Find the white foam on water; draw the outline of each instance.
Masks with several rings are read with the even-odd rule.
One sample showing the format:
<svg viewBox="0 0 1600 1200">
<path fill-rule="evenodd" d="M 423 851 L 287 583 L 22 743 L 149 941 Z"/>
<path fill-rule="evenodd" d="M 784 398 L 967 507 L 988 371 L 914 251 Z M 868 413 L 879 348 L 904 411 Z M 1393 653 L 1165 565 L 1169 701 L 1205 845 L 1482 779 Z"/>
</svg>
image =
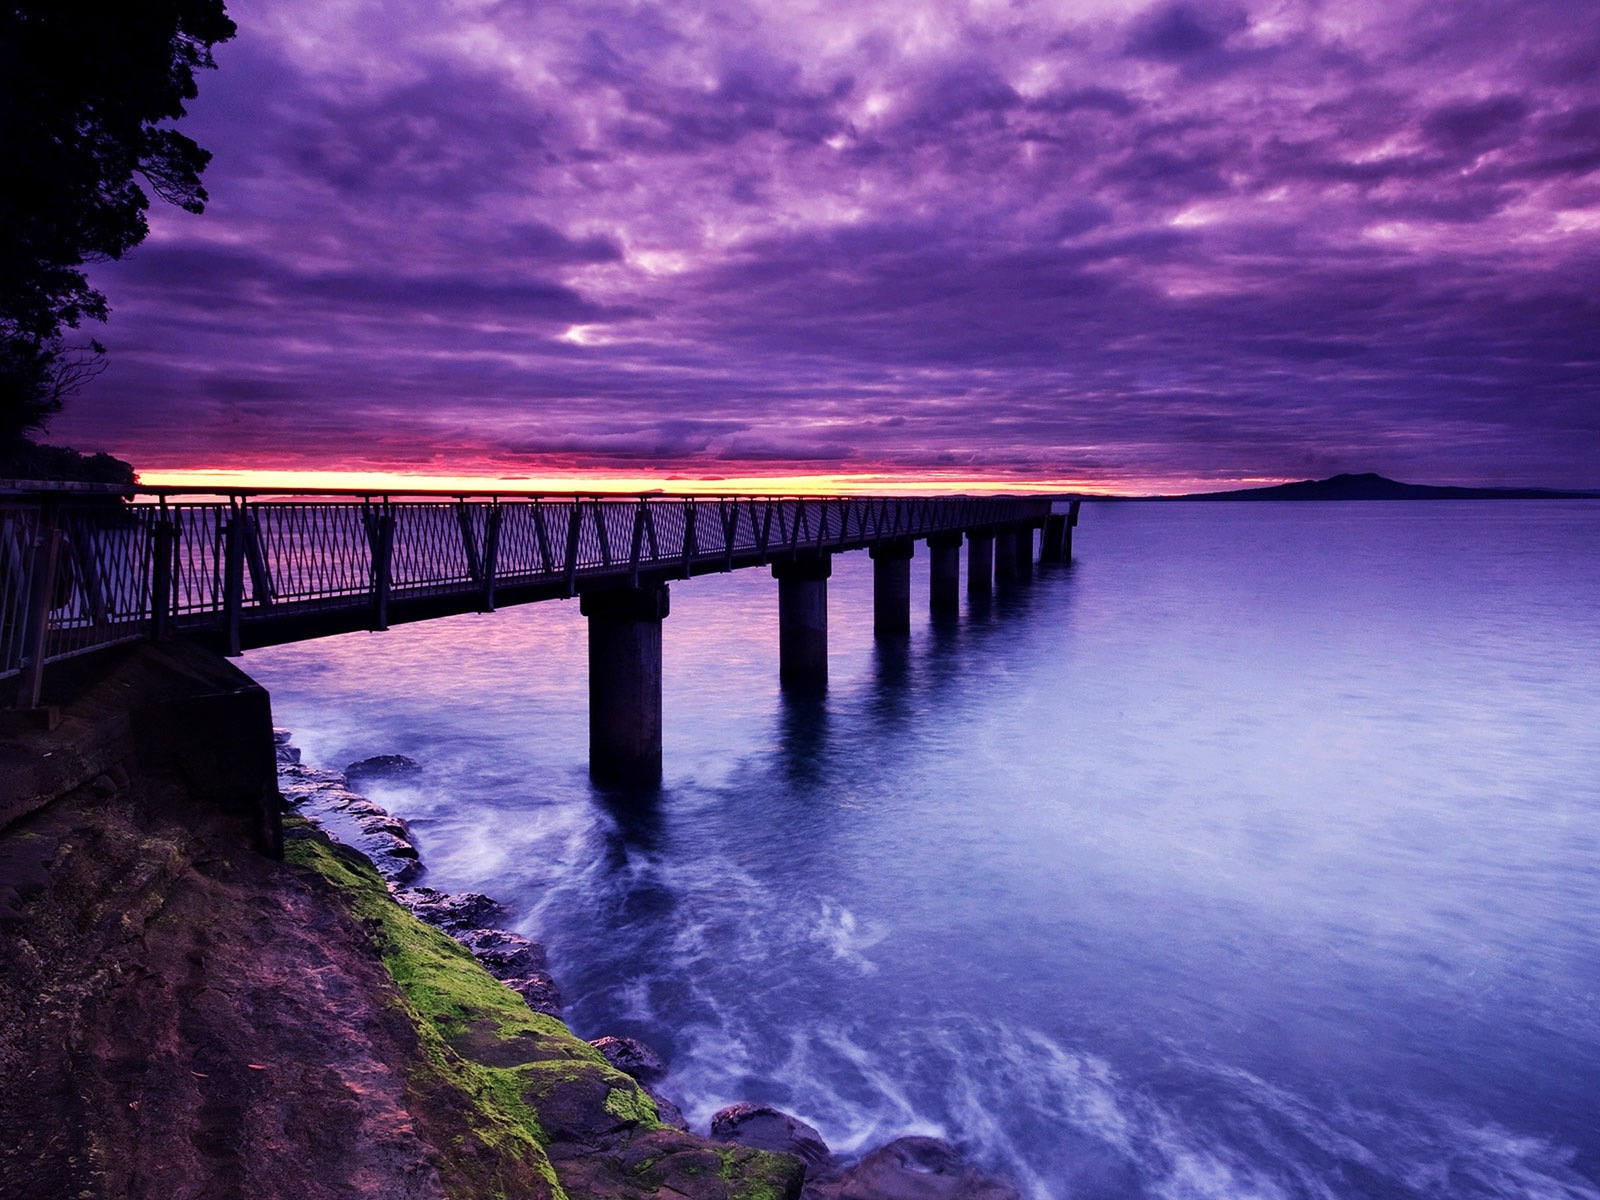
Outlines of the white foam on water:
<svg viewBox="0 0 1600 1200">
<path fill-rule="evenodd" d="M 791 1041 L 792 1078 L 803 1081 L 802 1087 L 818 1115 L 818 1126 L 834 1150 L 854 1154 L 893 1137 L 919 1135 L 944 1138 L 950 1135 L 948 1127 L 922 1112 L 910 1092 L 898 1064 L 839 1030 L 817 1029 L 796 1035 Z M 848 1066 L 852 1087 L 848 1095 L 839 1087 L 828 1087 L 824 1080 L 840 1078 L 840 1065 Z"/>
<path fill-rule="evenodd" d="M 1396 1132 L 1410 1162 L 1402 1178 L 1419 1196 L 1448 1200 L 1464 1194 L 1507 1200 L 1600 1200 L 1600 1186 L 1579 1176 L 1572 1166 L 1573 1152 L 1542 1138 L 1516 1134 L 1497 1126 L 1478 1122 L 1459 1114 L 1443 1112 L 1418 1112 Z"/>
<path fill-rule="evenodd" d="M 1163 1057 L 1184 1084 L 1169 1096 L 1119 1071 L 1104 1057 L 1033 1029 L 968 1013 L 928 1011 L 915 1027 L 890 1030 L 829 1024 L 825 1015 L 782 1030 L 758 1026 L 765 1006 L 702 981 L 731 962 L 750 972 L 753 993 L 790 985 L 764 970 L 774 939 L 798 939 L 850 975 L 870 977 L 880 970 L 871 953 L 892 931 L 828 894 L 786 906 L 754 872 L 725 854 L 710 853 L 688 862 L 616 842 L 617 824 L 584 806 L 531 805 L 510 822 L 478 808 L 458 813 L 448 796 L 411 780 L 372 786 L 371 797 L 423 829 L 423 855 L 443 883 L 495 891 L 495 878 L 518 879 L 515 926 L 533 936 L 581 906 L 621 909 L 641 896 L 672 906 L 665 923 L 615 921 L 620 961 L 636 961 L 637 969 L 604 985 L 608 1019 L 645 1026 L 674 1018 L 677 1047 L 668 1089 L 701 1128 L 717 1109 L 737 1099 L 767 1099 L 817 1126 L 834 1151 L 853 1156 L 892 1138 L 918 1134 L 956 1140 L 980 1162 L 1010 1177 L 1034 1200 L 1113 1196 L 1103 1178 L 1080 1186 L 1073 1173 L 1085 1159 L 1110 1162 L 1149 1200 L 1344 1200 L 1367 1193 L 1348 1171 L 1391 1193 L 1426 1200 L 1600 1200 L 1600 1189 L 1573 1169 L 1573 1154 L 1560 1146 L 1399 1096 L 1382 1112 L 1304 1095 L 1232 1065 L 1208 1062 L 1172 1046 Z M 674 1008 L 693 1011 L 693 1020 L 665 1013 L 655 999 L 660 986 L 679 989 Z M 528 862 L 539 862 L 548 887 L 526 887 Z"/>
<path fill-rule="evenodd" d="M 812 937 L 830 949 L 834 958 L 845 962 L 863 974 L 875 973 L 879 967 L 864 953 L 885 939 L 888 929 L 879 922 L 861 922 L 854 913 L 832 897 L 820 897 L 821 912 L 812 928 Z"/>
</svg>

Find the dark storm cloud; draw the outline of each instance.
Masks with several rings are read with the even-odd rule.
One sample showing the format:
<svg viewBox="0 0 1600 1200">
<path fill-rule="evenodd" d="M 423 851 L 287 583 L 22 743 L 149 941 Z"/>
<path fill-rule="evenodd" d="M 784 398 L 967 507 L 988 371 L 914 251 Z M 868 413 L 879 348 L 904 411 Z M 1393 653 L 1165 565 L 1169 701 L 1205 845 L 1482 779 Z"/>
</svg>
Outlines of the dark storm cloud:
<svg viewBox="0 0 1600 1200">
<path fill-rule="evenodd" d="M 1250 21 L 1242 9 L 1221 5 L 1204 7 L 1186 2 L 1157 5 L 1138 16 L 1132 23 L 1124 51 L 1131 56 L 1178 62 L 1214 53 L 1224 47 L 1229 37 L 1245 29 Z"/>
<path fill-rule="evenodd" d="M 1065 16 L 967 5 L 486 5 L 456 14 L 395 0 L 344 9 L 235 2 L 241 32 L 195 105 L 191 133 L 216 152 L 203 219 L 160 214 L 150 243 L 102 274 L 113 303 L 113 369 L 62 423 L 165 466 L 272 457 L 281 465 L 444 462 L 535 470 L 541 460 L 724 470 L 729 462 L 977 469 L 1106 480 L 1221 479 L 1364 468 L 1421 479 L 1596 484 L 1600 151 L 1600 36 L 1571 4 L 1484 5 L 1097 3 Z"/>
</svg>

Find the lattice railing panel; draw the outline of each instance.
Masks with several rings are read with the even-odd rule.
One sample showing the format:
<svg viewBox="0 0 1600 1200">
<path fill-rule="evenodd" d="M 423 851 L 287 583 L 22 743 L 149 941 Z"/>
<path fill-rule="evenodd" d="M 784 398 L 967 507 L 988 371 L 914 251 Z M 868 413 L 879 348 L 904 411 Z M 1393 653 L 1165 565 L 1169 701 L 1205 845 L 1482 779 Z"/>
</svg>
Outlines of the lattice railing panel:
<svg viewBox="0 0 1600 1200">
<path fill-rule="evenodd" d="M 370 609 L 379 628 L 389 603 L 422 596 L 460 595 L 491 606 L 496 589 L 528 584 L 568 593 L 601 579 L 627 584 L 646 573 L 655 578 L 802 554 L 834 551 L 985 526 L 1042 525 L 1051 501 L 1022 499 L 842 497 L 509 497 L 503 498 L 267 497 L 240 493 L 224 499 L 191 499 L 169 491 L 150 501 L 117 496 L 65 499 L 22 492 L 0 496 L 0 676 L 15 674 L 30 657 L 28 638 L 41 639 L 46 661 L 165 628 L 224 630 L 231 645 L 249 623 L 285 613 L 354 607 Z M 41 572 L 47 543 L 56 562 L 45 587 Z M 35 594 L 48 597 L 44 626 L 36 620 Z"/>
</svg>

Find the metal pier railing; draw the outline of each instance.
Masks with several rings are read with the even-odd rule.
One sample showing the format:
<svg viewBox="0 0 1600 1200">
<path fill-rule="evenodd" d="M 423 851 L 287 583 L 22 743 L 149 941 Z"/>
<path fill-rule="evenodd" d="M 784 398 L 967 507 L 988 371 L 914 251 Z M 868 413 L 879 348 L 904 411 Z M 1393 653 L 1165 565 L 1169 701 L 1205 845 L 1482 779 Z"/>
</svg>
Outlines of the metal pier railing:
<svg viewBox="0 0 1600 1200">
<path fill-rule="evenodd" d="M 19 704 L 37 698 L 43 665 L 118 642 L 182 633 L 208 640 L 227 653 L 344 631 L 624 586 L 970 530 L 1042 527 L 1052 510 L 1049 498 L 458 494 L 56 489 L 20 485 L 0 488 L 0 679 L 21 675 Z"/>
</svg>

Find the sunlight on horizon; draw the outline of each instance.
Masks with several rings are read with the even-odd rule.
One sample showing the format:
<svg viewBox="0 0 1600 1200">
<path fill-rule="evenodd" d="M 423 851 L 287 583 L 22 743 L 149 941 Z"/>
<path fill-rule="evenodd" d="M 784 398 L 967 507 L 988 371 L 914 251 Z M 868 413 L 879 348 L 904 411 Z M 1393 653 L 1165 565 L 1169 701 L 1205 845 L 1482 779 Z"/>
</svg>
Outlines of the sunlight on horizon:
<svg viewBox="0 0 1600 1200">
<path fill-rule="evenodd" d="M 691 477 L 643 471 L 555 473 L 527 476 L 412 474 L 379 471 L 207 469 L 177 469 L 140 471 L 139 482 L 144 487 L 231 490 L 313 489 L 380 494 L 427 492 L 480 495 L 519 493 L 558 494 L 622 493 L 804 495 L 914 494 L 919 495 L 986 494 L 1047 494 L 1067 492 L 1109 496 L 1138 494 L 1155 480 L 1113 485 L 1067 477 L 1015 479 L 979 474 L 956 475 L 871 473 L 740 475 Z"/>
</svg>

